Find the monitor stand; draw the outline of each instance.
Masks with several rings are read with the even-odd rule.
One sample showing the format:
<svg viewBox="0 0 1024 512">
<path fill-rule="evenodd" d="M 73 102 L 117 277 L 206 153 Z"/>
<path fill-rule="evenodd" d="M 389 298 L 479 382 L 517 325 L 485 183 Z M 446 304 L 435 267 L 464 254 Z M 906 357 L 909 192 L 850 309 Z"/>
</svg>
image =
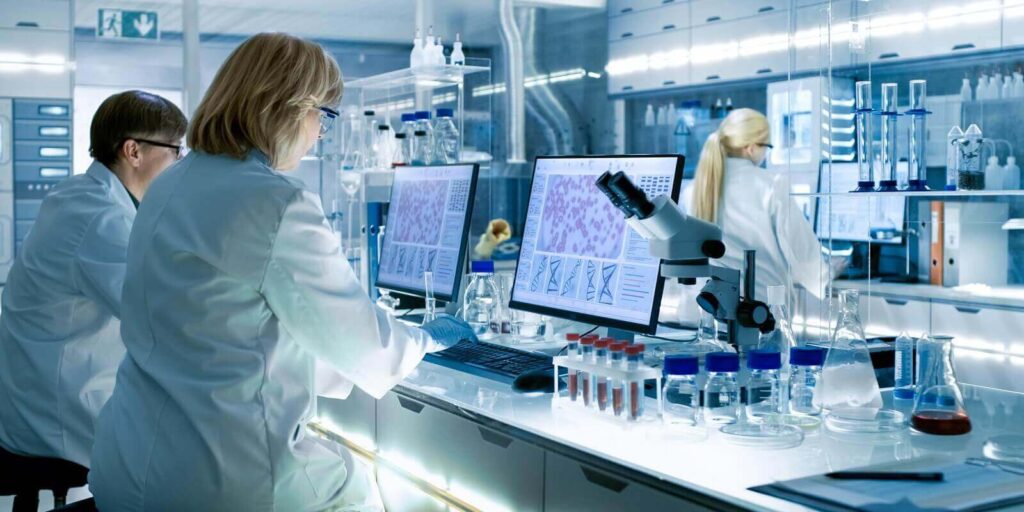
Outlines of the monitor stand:
<svg viewBox="0 0 1024 512">
<path fill-rule="evenodd" d="M 632 331 L 608 327 L 608 336 L 617 340 L 627 341 L 632 344 L 634 343 L 636 334 Z"/>
</svg>

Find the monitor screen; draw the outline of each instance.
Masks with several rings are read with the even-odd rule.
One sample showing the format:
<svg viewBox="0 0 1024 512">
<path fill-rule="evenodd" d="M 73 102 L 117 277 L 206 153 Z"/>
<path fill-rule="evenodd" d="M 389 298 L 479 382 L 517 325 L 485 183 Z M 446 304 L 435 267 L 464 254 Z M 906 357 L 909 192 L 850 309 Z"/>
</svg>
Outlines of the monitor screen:
<svg viewBox="0 0 1024 512">
<path fill-rule="evenodd" d="M 428 270 L 433 273 L 433 292 L 436 299 L 450 302 L 457 293 L 463 271 L 469 225 L 478 172 L 476 163 L 434 166 L 398 167 L 395 171 L 390 202 L 381 249 L 376 283 L 378 287 L 423 296 L 425 292 L 423 273 Z"/>
<path fill-rule="evenodd" d="M 677 200 L 683 164 L 682 156 L 588 156 L 584 157 L 540 157 L 536 159 L 511 302 L 512 308 L 595 324 L 652 334 L 656 328 L 658 305 L 661 298 L 660 260 L 649 255 L 647 241 L 626 225 L 624 216 L 595 185 L 597 178 L 606 171 L 624 171 L 651 199 L 664 194 Z"/>
<path fill-rule="evenodd" d="M 820 196 L 817 211 L 816 231 L 819 238 L 845 241 L 898 244 L 902 242 L 902 230 L 904 229 L 905 199 L 900 193 L 889 196 L 882 194 L 874 194 L 866 198 L 859 198 L 836 196 Z M 829 178 L 829 163 L 822 163 L 819 184 L 819 193 L 843 194 L 856 189 L 859 175 L 857 163 L 831 163 L 831 178 Z M 906 174 L 908 163 L 902 160 L 898 164 L 898 173 Z"/>
</svg>

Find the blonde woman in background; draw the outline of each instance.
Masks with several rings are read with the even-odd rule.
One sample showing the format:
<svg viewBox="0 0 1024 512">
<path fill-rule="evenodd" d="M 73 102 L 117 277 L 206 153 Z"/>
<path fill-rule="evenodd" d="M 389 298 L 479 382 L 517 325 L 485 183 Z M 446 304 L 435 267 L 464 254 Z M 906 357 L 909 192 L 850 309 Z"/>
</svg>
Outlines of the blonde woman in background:
<svg viewBox="0 0 1024 512">
<path fill-rule="evenodd" d="M 722 228 L 726 254 L 714 264 L 742 270 L 745 250 L 756 250 L 756 299 L 767 300 L 767 286 L 780 284 L 787 286 L 790 308 L 794 303 L 794 286 L 800 286 L 819 299 L 823 292 L 823 283 L 829 272 L 819 239 L 791 197 L 786 180 L 760 167 L 771 148 L 769 123 L 764 115 L 754 110 L 745 108 L 732 111 L 708 138 L 703 148 L 693 184 L 683 192 L 689 214 L 718 225 Z M 678 315 L 685 323 L 692 323 L 697 315 L 697 309 L 690 297 L 696 293 L 695 287 L 684 288 Z"/>
</svg>

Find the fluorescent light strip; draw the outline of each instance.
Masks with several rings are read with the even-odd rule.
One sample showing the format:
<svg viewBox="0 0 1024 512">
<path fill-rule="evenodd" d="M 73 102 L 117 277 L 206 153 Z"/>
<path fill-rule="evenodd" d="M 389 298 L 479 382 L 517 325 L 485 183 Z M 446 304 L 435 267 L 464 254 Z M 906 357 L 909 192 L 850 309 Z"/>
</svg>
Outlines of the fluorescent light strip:
<svg viewBox="0 0 1024 512">
<path fill-rule="evenodd" d="M 524 78 L 524 87 L 531 88 L 540 85 L 580 80 L 584 78 L 601 78 L 601 73 L 589 72 L 582 68 L 574 68 L 570 69 L 557 71 L 546 74 L 532 76 Z M 472 97 L 478 97 L 502 93 L 506 91 L 506 87 L 504 83 L 475 87 L 472 92 Z"/>
</svg>

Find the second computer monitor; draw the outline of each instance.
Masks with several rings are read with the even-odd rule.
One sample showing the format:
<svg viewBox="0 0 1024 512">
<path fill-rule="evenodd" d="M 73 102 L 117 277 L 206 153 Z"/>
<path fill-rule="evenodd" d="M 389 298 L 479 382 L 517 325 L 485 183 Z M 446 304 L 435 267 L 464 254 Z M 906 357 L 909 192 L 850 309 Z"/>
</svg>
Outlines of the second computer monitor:
<svg viewBox="0 0 1024 512">
<path fill-rule="evenodd" d="M 378 287 L 424 296 L 424 271 L 432 271 L 434 298 L 450 302 L 457 293 L 464 266 L 469 225 L 478 172 L 476 163 L 434 166 L 398 167 L 395 171 L 388 214 L 381 249 L 376 283 Z"/>
<path fill-rule="evenodd" d="M 658 305 L 661 298 L 660 260 L 650 255 L 647 242 L 627 225 L 623 215 L 594 184 L 603 172 L 625 172 L 650 200 L 665 194 L 677 200 L 684 157 L 674 156 L 616 156 L 540 157 L 536 160 L 511 301 L 511 308 L 644 333 L 653 333 L 656 327 Z"/>
<path fill-rule="evenodd" d="M 822 163 L 819 181 L 819 190 L 822 194 L 818 201 L 816 231 L 819 238 L 845 241 L 896 244 L 901 243 L 905 217 L 905 198 L 900 194 L 876 194 L 866 198 L 843 197 L 841 196 L 857 188 L 859 172 L 857 163 Z M 898 171 L 905 173 L 907 168 L 907 162 L 898 162 Z"/>
</svg>

